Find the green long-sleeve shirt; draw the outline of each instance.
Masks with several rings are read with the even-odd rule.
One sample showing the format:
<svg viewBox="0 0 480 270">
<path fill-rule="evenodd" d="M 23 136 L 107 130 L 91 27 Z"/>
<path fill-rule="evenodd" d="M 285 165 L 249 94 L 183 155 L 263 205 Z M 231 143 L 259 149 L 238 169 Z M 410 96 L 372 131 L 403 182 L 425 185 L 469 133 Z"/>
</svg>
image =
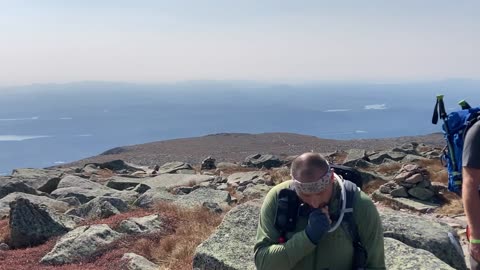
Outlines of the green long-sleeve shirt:
<svg viewBox="0 0 480 270">
<path fill-rule="evenodd" d="M 261 211 L 254 250 L 256 267 L 260 270 L 321 270 L 348 270 L 352 270 L 353 252 L 352 240 L 342 225 L 334 231 L 325 235 L 316 246 L 309 240 L 304 230 L 309 217 L 298 216 L 295 232 L 287 233 L 287 242 L 279 245 L 278 240 L 280 233 L 274 226 L 277 206 L 278 191 L 290 187 L 291 181 L 287 181 L 272 188 L 264 200 Z M 367 269 L 385 269 L 383 231 L 380 218 L 377 210 L 373 203 L 367 195 L 360 191 L 355 195 L 354 210 L 354 216 L 357 226 L 360 239 L 368 254 Z M 336 183 L 331 201 L 329 203 L 329 210 L 331 214 L 337 213 L 340 190 Z"/>
</svg>

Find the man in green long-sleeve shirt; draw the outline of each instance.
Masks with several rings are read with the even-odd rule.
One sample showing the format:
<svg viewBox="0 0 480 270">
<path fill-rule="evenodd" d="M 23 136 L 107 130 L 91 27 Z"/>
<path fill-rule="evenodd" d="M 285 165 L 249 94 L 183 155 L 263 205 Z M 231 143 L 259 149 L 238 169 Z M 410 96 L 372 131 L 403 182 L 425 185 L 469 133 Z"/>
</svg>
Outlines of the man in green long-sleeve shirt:
<svg viewBox="0 0 480 270">
<path fill-rule="evenodd" d="M 289 270 L 302 269 L 323 270 L 327 269 L 334 270 L 353 269 L 354 253 L 354 247 L 352 239 L 345 226 L 335 226 L 335 217 L 339 216 L 341 201 L 341 190 L 339 181 L 343 181 L 330 168 L 327 161 L 320 154 L 306 153 L 293 160 L 291 168 L 292 180 L 284 182 L 274 187 L 267 195 L 262 206 L 254 250 L 256 267 L 260 270 Z M 361 191 L 357 191 L 354 196 L 353 207 L 353 215 L 361 243 L 367 254 L 365 269 L 385 269 L 383 231 L 378 211 L 368 196 Z M 282 189 L 293 189 L 301 201 L 311 209 L 308 214 L 298 216 L 294 230 L 283 235 L 275 225 L 278 202 L 278 195 Z"/>
</svg>

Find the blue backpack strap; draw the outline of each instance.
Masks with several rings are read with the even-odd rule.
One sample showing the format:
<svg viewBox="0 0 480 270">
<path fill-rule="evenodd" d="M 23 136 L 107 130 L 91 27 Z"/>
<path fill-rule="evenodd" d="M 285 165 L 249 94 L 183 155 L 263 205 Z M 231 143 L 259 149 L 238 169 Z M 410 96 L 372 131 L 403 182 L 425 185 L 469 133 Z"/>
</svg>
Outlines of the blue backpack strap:
<svg viewBox="0 0 480 270">
<path fill-rule="evenodd" d="M 354 214 L 354 205 L 355 199 L 359 194 L 359 189 L 355 184 L 348 180 L 344 180 L 344 184 L 346 192 L 346 208 L 343 222 L 344 222 L 346 229 L 352 240 L 354 250 L 354 254 L 353 269 L 365 269 L 368 255 L 366 250 L 362 244 L 358 231 L 357 225 L 355 221 Z"/>
</svg>

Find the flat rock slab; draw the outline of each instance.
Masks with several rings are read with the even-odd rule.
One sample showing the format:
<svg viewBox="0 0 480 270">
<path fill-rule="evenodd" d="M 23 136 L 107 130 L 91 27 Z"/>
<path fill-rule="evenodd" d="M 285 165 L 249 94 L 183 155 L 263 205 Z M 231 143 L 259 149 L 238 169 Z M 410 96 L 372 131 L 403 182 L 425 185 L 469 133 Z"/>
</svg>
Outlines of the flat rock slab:
<svg viewBox="0 0 480 270">
<path fill-rule="evenodd" d="M 166 174 L 175 173 L 180 170 L 193 170 L 193 167 L 189 164 L 184 162 L 180 162 L 176 161 L 178 162 L 170 162 L 163 165 L 159 168 L 158 173 L 159 174 Z"/>
<path fill-rule="evenodd" d="M 46 264 L 59 265 L 77 262 L 88 258 L 97 253 L 99 249 L 121 238 L 122 235 L 110 229 L 109 225 L 102 224 L 100 225 L 82 226 L 71 231 L 59 239 L 53 249 L 41 259 L 41 263 Z"/>
<path fill-rule="evenodd" d="M 128 188 L 133 188 L 140 184 L 144 182 L 145 179 L 140 178 L 136 178 L 124 177 L 115 176 L 110 178 L 109 178 L 107 183 L 106 186 L 117 190 L 124 190 Z"/>
<path fill-rule="evenodd" d="M 423 269 L 428 270 L 432 269 L 439 270 L 455 270 L 453 268 L 441 260 L 436 257 L 431 253 L 425 250 L 413 248 L 397 240 L 390 238 L 385 238 L 384 240 L 386 257 L 385 260 L 387 269 L 392 270 L 419 270 Z"/>
<path fill-rule="evenodd" d="M 231 198 L 227 191 L 217 190 L 204 187 L 201 187 L 185 195 L 179 195 L 177 200 L 173 202 L 176 205 L 183 207 L 190 207 L 188 208 L 194 207 L 201 206 L 205 203 L 216 203 L 221 206 L 226 206 L 230 202 Z"/>
<path fill-rule="evenodd" d="M 173 202 L 177 200 L 179 196 L 170 193 L 164 188 L 153 188 L 155 189 L 150 189 L 138 197 L 138 198 L 133 204 L 138 207 L 147 208 L 154 206 L 156 204 L 163 202 Z"/>
<path fill-rule="evenodd" d="M 355 167 L 357 162 L 360 160 L 363 160 L 366 156 L 366 151 L 363 149 L 352 149 L 348 150 L 346 159 L 345 160 L 343 163 L 343 165 L 348 166 Z"/>
<path fill-rule="evenodd" d="M 56 189 L 58 184 L 60 180 L 63 176 L 64 172 L 60 170 L 48 169 L 37 169 L 25 168 L 23 169 L 17 169 L 13 170 L 12 174 L 12 178 L 19 180 L 26 183 L 27 185 L 32 187 L 40 191 L 49 193 Z"/>
<path fill-rule="evenodd" d="M 145 179 L 142 183 L 153 188 L 171 188 L 179 186 L 192 186 L 204 182 L 209 181 L 213 181 L 215 178 L 215 176 L 203 175 L 176 174 L 175 174 L 164 174 L 151 178 Z"/>
<path fill-rule="evenodd" d="M 0 200 L 0 217 L 4 216 L 9 214 L 10 210 L 10 203 L 15 201 L 20 198 L 26 199 L 30 201 L 30 202 L 34 204 L 39 205 L 43 204 L 49 208 L 56 210 L 63 213 L 70 207 L 67 203 L 63 202 L 43 196 L 39 196 L 23 193 L 15 192 L 9 194 Z"/>
<path fill-rule="evenodd" d="M 104 196 L 105 197 L 110 197 L 119 198 L 129 203 L 134 201 L 138 198 L 138 193 L 131 191 L 119 191 L 105 186 L 89 180 L 80 177 L 74 176 L 67 176 L 60 181 L 58 185 L 58 189 L 51 193 L 55 197 L 60 199 L 70 197 L 75 197 L 83 204 L 95 198 Z"/>
<path fill-rule="evenodd" d="M 419 216 L 392 210 L 385 208 L 380 210 L 380 216 L 382 220 L 382 224 L 384 229 L 384 236 L 396 239 L 411 247 L 425 250 L 430 252 L 443 261 L 456 269 L 466 269 L 464 257 L 457 249 L 456 245 L 459 245 L 457 232 L 449 226 L 445 224 Z"/>
<path fill-rule="evenodd" d="M 378 201 L 385 201 L 391 203 L 395 206 L 399 208 L 408 209 L 414 211 L 420 212 L 421 213 L 425 213 L 430 212 L 439 207 L 440 205 L 411 198 L 394 197 L 389 194 L 384 194 L 377 190 L 372 194 L 372 198 Z"/>
<path fill-rule="evenodd" d="M 155 215 L 146 216 L 137 218 L 130 218 L 121 222 L 116 229 L 119 233 L 133 234 L 148 233 L 152 233 L 162 231 L 164 226 L 164 222 L 159 215 L 155 214 Z"/>
<path fill-rule="evenodd" d="M 260 171 L 252 171 L 250 172 L 241 172 L 235 173 L 229 176 L 228 177 L 227 183 L 230 184 L 237 184 L 240 186 L 246 185 L 250 183 L 253 183 L 254 180 L 259 179 L 265 179 L 265 178 L 268 174 L 268 173 Z"/>
</svg>

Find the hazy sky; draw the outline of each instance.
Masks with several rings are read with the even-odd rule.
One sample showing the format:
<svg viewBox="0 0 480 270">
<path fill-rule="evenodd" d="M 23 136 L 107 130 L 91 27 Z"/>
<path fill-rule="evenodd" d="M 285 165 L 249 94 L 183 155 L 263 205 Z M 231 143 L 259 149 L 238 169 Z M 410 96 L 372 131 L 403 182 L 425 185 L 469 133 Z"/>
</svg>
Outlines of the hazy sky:
<svg viewBox="0 0 480 270">
<path fill-rule="evenodd" d="M 0 86 L 4 85 L 91 80 L 153 82 L 211 79 L 216 80 L 241 80 L 292 81 L 317 80 L 422 80 L 453 78 L 480 78 L 480 1 L 426 0 L 382 0 L 321 1 L 243 0 L 172 0 L 168 1 L 114 0 L 51 1 L 47 0 L 9 1 L 0 0 Z"/>
</svg>

